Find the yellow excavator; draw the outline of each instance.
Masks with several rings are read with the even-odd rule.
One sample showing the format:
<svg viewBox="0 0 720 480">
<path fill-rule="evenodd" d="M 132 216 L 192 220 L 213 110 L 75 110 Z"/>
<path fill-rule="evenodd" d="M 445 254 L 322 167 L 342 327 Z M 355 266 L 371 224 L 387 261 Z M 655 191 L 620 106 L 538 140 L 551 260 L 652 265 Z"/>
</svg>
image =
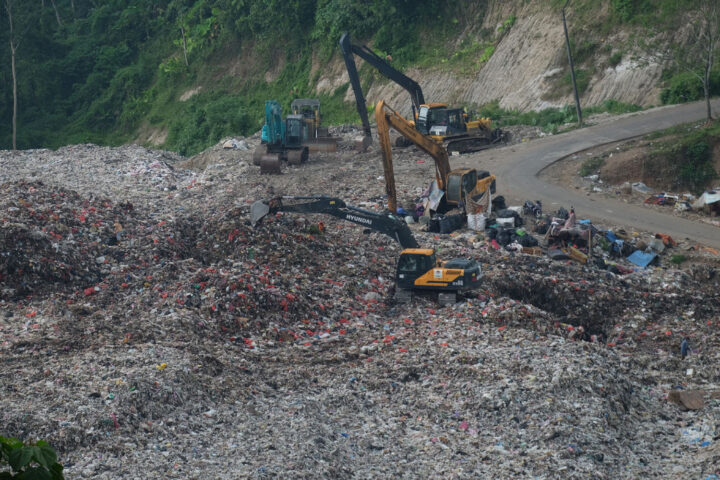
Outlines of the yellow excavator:
<svg viewBox="0 0 720 480">
<path fill-rule="evenodd" d="M 334 216 L 396 239 L 403 249 L 398 260 L 395 278 L 396 282 L 395 297 L 396 301 L 403 302 L 410 300 L 413 291 L 423 291 L 437 294 L 439 303 L 444 304 L 454 303 L 458 293 L 473 290 L 480 286 L 482 279 L 481 265 L 474 259 L 456 258 L 444 261 L 437 258 L 435 250 L 431 248 L 420 248 L 405 220 L 392 214 L 373 212 L 346 204 L 342 199 L 321 195 L 313 196 L 279 196 L 254 202 L 250 207 L 251 223 L 254 228 L 264 217 L 277 212 L 323 214 Z"/>
<path fill-rule="evenodd" d="M 390 126 L 412 143 L 432 157 L 435 163 L 436 183 L 438 189 L 445 193 L 436 211 L 440 213 L 455 208 L 467 206 L 470 201 L 478 203 L 482 200 L 491 201 L 485 195 L 491 195 L 495 193 L 496 177 L 485 171 L 480 171 L 470 168 L 452 170 L 449 161 L 448 153 L 441 141 L 437 140 L 418 131 L 411 122 L 407 120 L 381 100 L 376 104 L 375 113 L 378 133 L 382 154 L 382 161 L 388 199 L 388 207 L 391 212 L 397 212 L 397 202 L 390 136 L 389 132 Z"/>
<path fill-rule="evenodd" d="M 346 32 L 340 39 L 340 45 L 353 91 L 355 95 L 357 108 L 362 121 L 365 137 L 357 143 L 357 148 L 364 151 L 372 142 L 365 99 L 354 59 L 355 54 L 375 68 L 380 73 L 403 88 L 410 94 L 413 118 L 408 122 L 422 134 L 429 136 L 441 143 L 448 152 L 468 153 L 486 149 L 498 143 L 507 141 L 507 133 L 498 128 L 493 128 L 490 119 L 485 117 L 472 120 L 464 108 L 450 108 L 444 103 L 426 103 L 421 86 L 414 80 L 396 69 L 366 46 L 353 44 L 349 36 Z M 410 146 L 404 137 L 399 137 L 396 142 L 396 146 Z"/>
</svg>

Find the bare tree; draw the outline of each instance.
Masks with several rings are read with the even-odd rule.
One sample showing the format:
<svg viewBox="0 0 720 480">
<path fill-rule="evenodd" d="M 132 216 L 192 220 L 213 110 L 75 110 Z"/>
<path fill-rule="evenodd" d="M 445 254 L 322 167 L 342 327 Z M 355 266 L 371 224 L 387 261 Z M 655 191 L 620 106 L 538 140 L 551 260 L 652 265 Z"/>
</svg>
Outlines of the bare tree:
<svg viewBox="0 0 720 480">
<path fill-rule="evenodd" d="M 57 22 L 59 26 L 62 26 L 62 22 L 59 12 L 55 3 L 55 0 L 51 0 L 51 3 L 54 9 L 56 17 Z"/>
<path fill-rule="evenodd" d="M 180 29 L 182 37 L 182 41 L 184 57 L 186 67 L 188 67 L 189 66 L 187 54 L 187 44 L 184 27 L 183 26 L 182 21 L 180 21 Z"/>
<path fill-rule="evenodd" d="M 720 44 L 720 3 L 716 0 L 701 0 L 699 16 L 692 26 L 698 42 L 692 47 L 697 50 L 693 55 L 698 59 L 697 64 L 701 66 L 698 77 L 702 80 L 706 105 L 708 121 L 712 120 L 712 115 L 710 99 L 710 75 L 714 65 Z M 688 67 L 688 69 L 697 75 L 698 71 Z"/>
<path fill-rule="evenodd" d="M 9 25 L 11 61 L 11 67 L 13 87 L 13 106 L 12 129 L 12 146 L 13 150 L 17 150 L 17 112 L 18 108 L 17 101 L 17 77 L 15 63 L 18 44 L 15 34 L 13 18 L 13 0 L 5 0 L 5 6 L 8 16 Z"/>
</svg>

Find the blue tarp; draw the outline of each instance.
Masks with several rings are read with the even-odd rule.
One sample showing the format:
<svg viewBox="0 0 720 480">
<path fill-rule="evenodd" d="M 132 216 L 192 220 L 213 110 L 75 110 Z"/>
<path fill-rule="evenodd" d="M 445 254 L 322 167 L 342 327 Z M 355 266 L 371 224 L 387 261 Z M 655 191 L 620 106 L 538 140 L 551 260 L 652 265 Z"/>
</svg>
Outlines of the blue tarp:
<svg viewBox="0 0 720 480">
<path fill-rule="evenodd" d="M 624 241 L 618 238 L 613 232 L 608 230 L 606 233 L 606 237 L 611 243 L 611 249 L 616 252 L 621 252 L 623 247 Z"/>
<path fill-rule="evenodd" d="M 648 253 L 637 250 L 627 257 L 627 260 L 638 266 L 642 267 L 646 267 L 650 264 L 657 258 L 657 254 L 653 253 Z"/>
</svg>

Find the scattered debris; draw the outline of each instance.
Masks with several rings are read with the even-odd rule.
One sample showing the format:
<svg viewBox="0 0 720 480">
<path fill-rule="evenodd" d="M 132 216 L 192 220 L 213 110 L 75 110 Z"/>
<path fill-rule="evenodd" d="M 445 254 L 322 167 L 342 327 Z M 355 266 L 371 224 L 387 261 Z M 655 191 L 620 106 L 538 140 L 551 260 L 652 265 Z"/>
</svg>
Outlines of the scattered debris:
<svg viewBox="0 0 720 480">
<path fill-rule="evenodd" d="M 669 259 L 677 252 L 717 257 L 686 239 L 664 242 L 656 263 L 642 269 L 626 259 L 645 242 L 645 249 L 656 236 L 585 223 L 579 211 L 574 235 L 547 237 L 568 259 L 552 261 L 544 234 L 562 211 L 520 216 L 523 225 L 499 226 L 494 215 L 449 233 L 431 232 L 422 221 L 407 224 L 420 243 L 436 249 L 443 258 L 474 258 L 485 274 L 481 289 L 444 306 L 422 295 L 405 304 L 394 300 L 393 272 L 400 249 L 392 239 L 334 220 L 276 213 L 255 229 L 249 225 L 249 204 L 262 197 L 327 193 L 371 211 L 383 212 L 385 203 L 379 149 L 359 155 L 352 150 L 353 130 L 334 130 L 342 138 L 336 155 L 320 154 L 282 176 L 263 176 L 251 166 L 252 150 L 214 148 L 205 153 L 197 170 L 184 169 L 195 161 L 139 147 L 106 148 L 88 145 L 0 154 L 0 394 L 4 402 L 0 417 L 4 436 L 46 438 L 58 452 L 68 478 L 381 478 L 662 477 L 702 478 L 719 474 L 716 462 L 704 460 L 717 445 L 720 396 L 710 395 L 699 408 L 690 391 L 711 391 L 720 375 L 718 269 L 711 261 L 677 269 Z M 412 215 L 435 167 L 411 147 L 396 157 L 398 202 Z M 682 360 L 677 348 L 686 337 L 693 352 Z M 676 396 L 684 409 L 667 406 Z"/>
</svg>

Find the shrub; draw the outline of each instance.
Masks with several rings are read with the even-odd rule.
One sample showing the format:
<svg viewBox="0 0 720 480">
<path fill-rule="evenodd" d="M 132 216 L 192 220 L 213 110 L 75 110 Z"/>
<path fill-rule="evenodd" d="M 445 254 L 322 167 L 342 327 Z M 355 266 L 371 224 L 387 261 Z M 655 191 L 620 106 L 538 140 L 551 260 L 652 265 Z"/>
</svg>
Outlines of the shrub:
<svg viewBox="0 0 720 480">
<path fill-rule="evenodd" d="M 662 91 L 660 97 L 663 104 L 669 104 L 682 103 L 697 100 L 703 98 L 703 92 L 702 81 L 694 75 L 688 72 L 684 72 L 676 75 L 671 78 L 668 87 Z"/>
<path fill-rule="evenodd" d="M 681 155 L 681 162 L 678 169 L 678 176 L 681 181 L 697 191 L 701 191 L 710 181 L 717 177 L 716 173 L 711 162 L 711 151 L 709 145 L 703 140 L 685 146 L 685 155 Z"/>
<path fill-rule="evenodd" d="M 676 265 L 678 265 L 686 261 L 687 259 L 684 255 L 680 254 L 671 255 L 670 262 Z"/>
<path fill-rule="evenodd" d="M 662 91 L 660 97 L 663 104 L 671 104 L 688 102 L 703 99 L 704 93 L 702 82 L 697 76 L 689 72 L 684 72 L 673 75 L 668 82 L 668 87 Z M 720 94 L 720 70 L 713 70 L 710 75 L 710 96 Z"/>
<path fill-rule="evenodd" d="M 0 472 L 0 479 L 57 480 L 63 480 L 63 466 L 57 462 L 57 455 L 47 442 L 41 441 L 25 445 L 22 441 L 14 438 L 7 438 L 0 436 L 0 470 L 9 465 L 11 471 Z"/>
<path fill-rule="evenodd" d="M 515 23 L 517 19 L 516 15 L 511 15 L 510 17 L 503 22 L 501 26 L 498 27 L 498 32 L 500 33 L 504 33 L 508 31 Z"/>
<path fill-rule="evenodd" d="M 604 164 L 604 159 L 600 157 L 593 157 L 583 162 L 580 168 L 579 172 L 580 176 L 584 177 L 592 174 L 599 170 Z"/>
<path fill-rule="evenodd" d="M 610 56 L 609 61 L 609 65 L 614 68 L 621 63 L 622 59 L 622 53 L 620 52 L 615 52 Z"/>
</svg>

